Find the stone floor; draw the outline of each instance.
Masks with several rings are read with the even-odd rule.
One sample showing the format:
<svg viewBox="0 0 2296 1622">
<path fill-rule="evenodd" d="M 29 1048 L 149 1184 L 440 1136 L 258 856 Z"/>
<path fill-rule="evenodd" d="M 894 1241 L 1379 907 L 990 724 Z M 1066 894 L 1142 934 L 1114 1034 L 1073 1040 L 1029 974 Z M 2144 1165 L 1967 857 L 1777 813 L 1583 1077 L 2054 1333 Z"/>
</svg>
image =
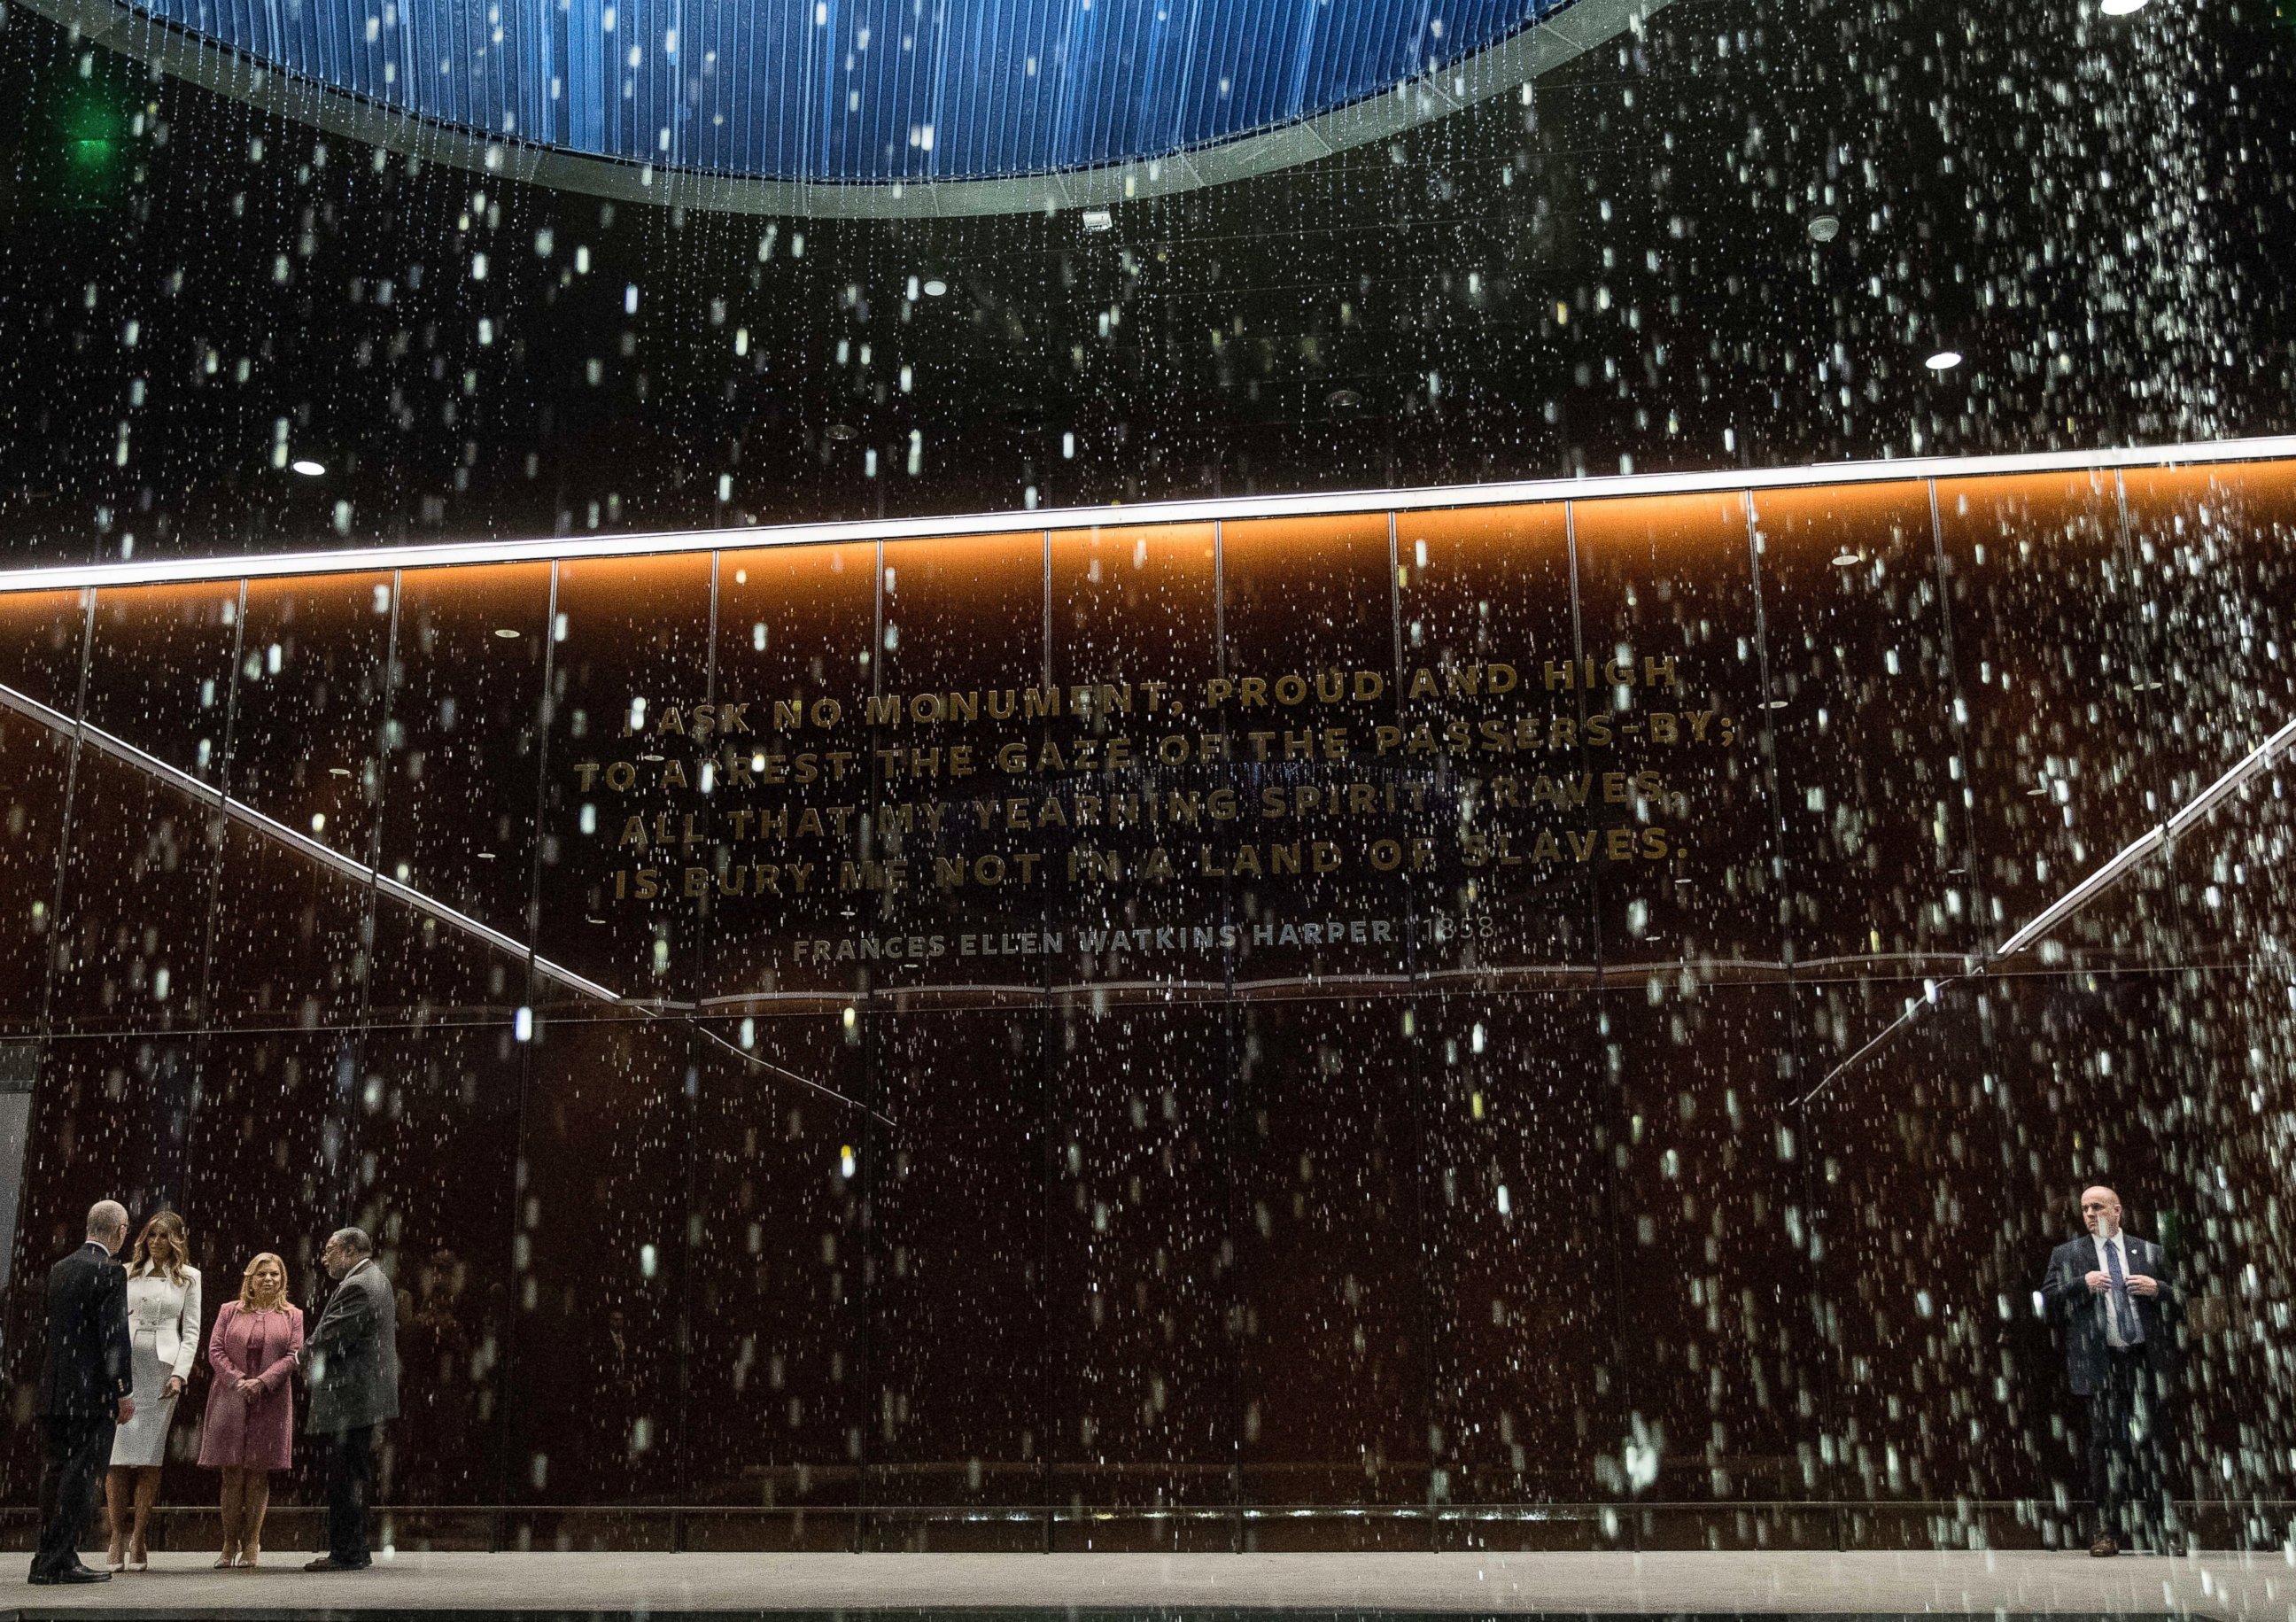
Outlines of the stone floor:
<svg viewBox="0 0 2296 1622">
<path fill-rule="evenodd" d="M 2076 1553 L 1379 1553 L 1114 1555 L 434 1553 L 398 1554 L 360 1574 L 304 1575 L 299 1554 L 258 1572 L 214 1572 L 204 1556 L 157 1554 L 151 1571 L 74 1590 L 0 1584 L 0 1619 L 134 1618 L 360 1618 L 411 1613 L 648 1618 L 743 1614 L 1064 1612 L 1128 1613 L 1308 1612 L 1954 1616 L 2194 1617 L 2292 1622 L 2296 1568 L 2278 1554 L 2093 1559 Z"/>
</svg>

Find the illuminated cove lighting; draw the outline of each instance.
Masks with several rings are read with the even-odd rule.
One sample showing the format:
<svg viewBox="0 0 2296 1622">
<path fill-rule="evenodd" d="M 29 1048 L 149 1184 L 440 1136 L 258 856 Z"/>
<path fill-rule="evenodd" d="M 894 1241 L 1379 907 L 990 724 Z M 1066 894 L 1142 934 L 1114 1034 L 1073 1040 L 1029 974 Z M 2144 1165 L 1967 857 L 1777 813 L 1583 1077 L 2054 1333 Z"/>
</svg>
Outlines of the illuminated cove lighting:
<svg viewBox="0 0 2296 1622">
<path fill-rule="evenodd" d="M 2160 446 L 1857 462 L 1778 468 L 1501 482 L 1478 485 L 1173 502 L 1020 512 L 1005 511 L 931 520 L 884 520 L 632 534 L 401 545 L 32 568 L 0 571 L 0 594 L 525 561 L 546 561 L 873 541 L 951 539 L 1026 531 L 1052 533 L 1273 518 L 1312 518 L 1644 496 L 1759 491 L 1901 481 L 2215 464 L 2296 458 L 2296 434 Z"/>
</svg>

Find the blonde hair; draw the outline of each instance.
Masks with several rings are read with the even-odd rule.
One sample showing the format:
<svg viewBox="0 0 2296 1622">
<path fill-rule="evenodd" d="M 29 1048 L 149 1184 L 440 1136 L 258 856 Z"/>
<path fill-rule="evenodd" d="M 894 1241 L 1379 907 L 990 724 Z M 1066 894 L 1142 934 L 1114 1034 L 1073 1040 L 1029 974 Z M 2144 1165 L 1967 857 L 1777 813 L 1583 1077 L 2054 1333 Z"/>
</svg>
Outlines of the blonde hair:
<svg viewBox="0 0 2296 1622">
<path fill-rule="evenodd" d="M 243 1270 L 242 1288 L 238 1298 L 238 1304 L 242 1311 L 285 1310 L 287 1303 L 287 1270 L 283 1258 L 275 1253 L 263 1252 L 253 1257 Z M 278 1266 L 281 1287 L 272 1298 L 258 1301 L 255 1297 L 255 1273 L 265 1261 Z"/>
<path fill-rule="evenodd" d="M 171 1210 L 156 1213 L 146 1224 L 135 1243 L 133 1253 L 135 1260 L 129 1270 L 132 1276 L 149 1276 L 162 1273 L 175 1284 L 186 1283 L 185 1270 L 189 1260 L 187 1227 L 179 1215 Z M 158 1253 L 164 1248 L 164 1257 Z"/>
</svg>

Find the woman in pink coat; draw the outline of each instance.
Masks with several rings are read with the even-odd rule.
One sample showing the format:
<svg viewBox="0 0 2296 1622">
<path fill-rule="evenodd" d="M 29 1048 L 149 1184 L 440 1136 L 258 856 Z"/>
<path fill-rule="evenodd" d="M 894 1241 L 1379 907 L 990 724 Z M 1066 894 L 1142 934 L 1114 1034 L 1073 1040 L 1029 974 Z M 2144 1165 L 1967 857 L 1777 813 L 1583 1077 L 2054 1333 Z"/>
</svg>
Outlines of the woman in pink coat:
<svg viewBox="0 0 2296 1622">
<path fill-rule="evenodd" d="M 293 1419 L 291 1379 L 304 1339 L 302 1315 L 286 1298 L 286 1269 L 276 1254 L 261 1253 L 247 1265 L 238 1301 L 224 1304 L 209 1337 L 209 1356 L 215 1374 L 206 1411 L 199 1464 L 222 1470 L 223 1548 L 216 1567 L 255 1568 L 259 1561 L 261 1529 L 269 1497 L 269 1472 L 290 1465 Z"/>
</svg>

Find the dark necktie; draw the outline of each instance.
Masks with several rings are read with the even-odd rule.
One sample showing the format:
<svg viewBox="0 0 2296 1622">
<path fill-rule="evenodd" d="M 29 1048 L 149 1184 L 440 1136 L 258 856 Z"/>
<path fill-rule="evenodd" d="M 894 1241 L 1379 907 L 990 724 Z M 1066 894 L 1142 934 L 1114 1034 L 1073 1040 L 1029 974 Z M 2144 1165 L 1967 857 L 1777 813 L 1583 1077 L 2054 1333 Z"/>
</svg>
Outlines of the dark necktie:
<svg viewBox="0 0 2296 1622">
<path fill-rule="evenodd" d="M 2120 1242 L 2116 1240 L 2104 1244 L 2111 1287 L 2111 1307 L 2120 1336 L 2125 1345 L 2133 1347 L 2143 1343 L 2144 1336 L 2137 1313 L 2128 1292 L 2126 1275 L 2120 1258 Z"/>
</svg>

